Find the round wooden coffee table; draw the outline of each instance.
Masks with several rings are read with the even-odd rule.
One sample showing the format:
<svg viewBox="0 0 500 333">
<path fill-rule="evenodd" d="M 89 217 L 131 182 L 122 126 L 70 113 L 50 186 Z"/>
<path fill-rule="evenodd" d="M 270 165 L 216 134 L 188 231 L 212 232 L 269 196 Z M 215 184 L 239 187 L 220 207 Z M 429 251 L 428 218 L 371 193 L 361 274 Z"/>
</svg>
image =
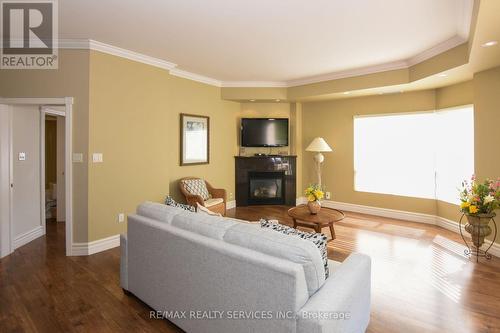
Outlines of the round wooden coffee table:
<svg viewBox="0 0 500 333">
<path fill-rule="evenodd" d="M 335 209 L 330 208 L 322 207 L 318 213 L 314 215 L 310 213 L 309 208 L 305 205 L 299 205 L 288 210 L 288 215 L 292 218 L 294 223 L 293 227 L 295 228 L 298 226 L 310 228 L 313 228 L 317 233 L 321 233 L 321 229 L 324 227 L 329 227 L 332 237 L 333 238 L 327 241 L 333 241 L 336 237 L 333 223 L 343 219 L 345 215 L 342 211 Z"/>
</svg>

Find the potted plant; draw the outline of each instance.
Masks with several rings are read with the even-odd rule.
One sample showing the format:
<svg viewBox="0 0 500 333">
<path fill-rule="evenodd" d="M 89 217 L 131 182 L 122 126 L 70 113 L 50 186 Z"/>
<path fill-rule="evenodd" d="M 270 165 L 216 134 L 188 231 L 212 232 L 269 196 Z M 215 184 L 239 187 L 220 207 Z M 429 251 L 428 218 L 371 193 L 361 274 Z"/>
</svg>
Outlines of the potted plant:
<svg viewBox="0 0 500 333">
<path fill-rule="evenodd" d="M 495 181 L 488 179 L 482 182 L 478 182 L 474 176 L 472 176 L 470 182 L 466 180 L 462 182 L 462 187 L 460 191 L 460 198 L 461 202 L 460 209 L 466 215 L 468 222 L 465 226 L 465 230 L 471 235 L 472 241 L 477 251 L 484 242 L 484 238 L 491 234 L 491 228 L 489 224 L 492 218 L 496 216 L 494 211 L 500 207 L 500 178 Z"/>
<path fill-rule="evenodd" d="M 306 188 L 305 193 L 306 197 L 308 201 L 307 205 L 309 210 L 313 215 L 317 214 L 320 210 L 321 208 L 321 204 L 320 200 L 324 197 L 324 193 L 320 185 L 318 184 L 311 184 Z"/>
</svg>

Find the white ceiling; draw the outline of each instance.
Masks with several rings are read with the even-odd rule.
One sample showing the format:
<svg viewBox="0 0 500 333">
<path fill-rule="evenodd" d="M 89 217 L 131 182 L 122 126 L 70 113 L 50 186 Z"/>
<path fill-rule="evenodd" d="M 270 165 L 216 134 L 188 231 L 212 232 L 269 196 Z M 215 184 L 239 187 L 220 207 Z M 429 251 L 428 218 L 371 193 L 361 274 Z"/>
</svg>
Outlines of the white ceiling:
<svg viewBox="0 0 500 333">
<path fill-rule="evenodd" d="M 462 43 L 468 38 L 473 0 L 254 0 L 250 1 L 238 0 L 64 0 L 59 2 L 59 31 L 61 39 L 90 39 L 178 64 L 177 68 L 225 82 L 229 85 L 245 85 L 251 82 L 304 83 L 356 72 L 361 70 L 383 68 L 393 65 L 404 66 Z"/>
</svg>

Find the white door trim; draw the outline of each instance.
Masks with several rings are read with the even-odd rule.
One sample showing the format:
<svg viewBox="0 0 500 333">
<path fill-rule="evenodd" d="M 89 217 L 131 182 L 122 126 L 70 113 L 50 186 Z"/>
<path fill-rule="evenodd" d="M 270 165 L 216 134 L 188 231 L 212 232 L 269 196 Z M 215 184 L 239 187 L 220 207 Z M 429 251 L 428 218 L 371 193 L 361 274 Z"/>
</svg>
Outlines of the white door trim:
<svg viewBox="0 0 500 333">
<path fill-rule="evenodd" d="M 40 225 L 42 226 L 43 234 L 46 235 L 46 206 L 45 183 L 46 179 L 45 174 L 45 114 L 42 106 L 39 107 L 40 115 L 39 113 L 40 119 L 40 135 L 39 140 L 40 162 L 40 201 L 41 199 L 40 206 Z"/>
<path fill-rule="evenodd" d="M 72 153 L 72 117 L 73 97 L 53 98 L 0 98 L 0 104 L 14 105 L 18 104 L 31 105 L 57 105 L 65 107 L 64 115 L 65 117 L 65 168 L 66 182 L 65 186 L 66 196 L 66 215 L 65 219 L 66 235 L 66 256 L 72 256 L 73 234 L 73 203 L 72 199 L 73 179 L 73 167 L 71 159 Z M 12 218 L 12 200 L 10 200 L 10 212 L 11 210 L 10 223 L 11 234 L 10 236 L 11 252 L 13 251 Z M 41 218 L 45 216 L 45 203 L 43 201 Z M 13 174 L 12 155 L 10 172 L 11 182 Z M 41 194 L 45 201 L 45 189 L 43 185 L 43 190 Z M 12 128 L 12 117 L 10 117 L 10 128 Z M 12 139 L 11 141 L 11 156 L 12 154 Z M 43 174 L 43 183 L 45 179 L 45 174 Z M 58 112 L 60 116 L 62 116 L 62 112 Z M 12 199 L 12 187 L 10 194 Z M 43 172 L 45 167 L 42 164 Z M 45 220 L 42 225 L 45 226 Z M 44 155 L 43 158 L 44 165 Z"/>
</svg>

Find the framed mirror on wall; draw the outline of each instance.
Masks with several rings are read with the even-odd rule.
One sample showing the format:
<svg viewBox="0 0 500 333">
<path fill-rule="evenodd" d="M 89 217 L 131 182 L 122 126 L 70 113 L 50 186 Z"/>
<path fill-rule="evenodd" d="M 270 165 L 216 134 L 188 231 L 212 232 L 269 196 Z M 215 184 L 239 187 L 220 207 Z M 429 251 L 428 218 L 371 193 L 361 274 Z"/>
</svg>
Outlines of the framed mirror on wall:
<svg viewBox="0 0 500 333">
<path fill-rule="evenodd" d="M 209 163 L 209 130 L 210 124 L 208 116 L 195 115 L 189 114 L 180 114 L 180 166 L 192 165 L 207 164 Z"/>
</svg>

